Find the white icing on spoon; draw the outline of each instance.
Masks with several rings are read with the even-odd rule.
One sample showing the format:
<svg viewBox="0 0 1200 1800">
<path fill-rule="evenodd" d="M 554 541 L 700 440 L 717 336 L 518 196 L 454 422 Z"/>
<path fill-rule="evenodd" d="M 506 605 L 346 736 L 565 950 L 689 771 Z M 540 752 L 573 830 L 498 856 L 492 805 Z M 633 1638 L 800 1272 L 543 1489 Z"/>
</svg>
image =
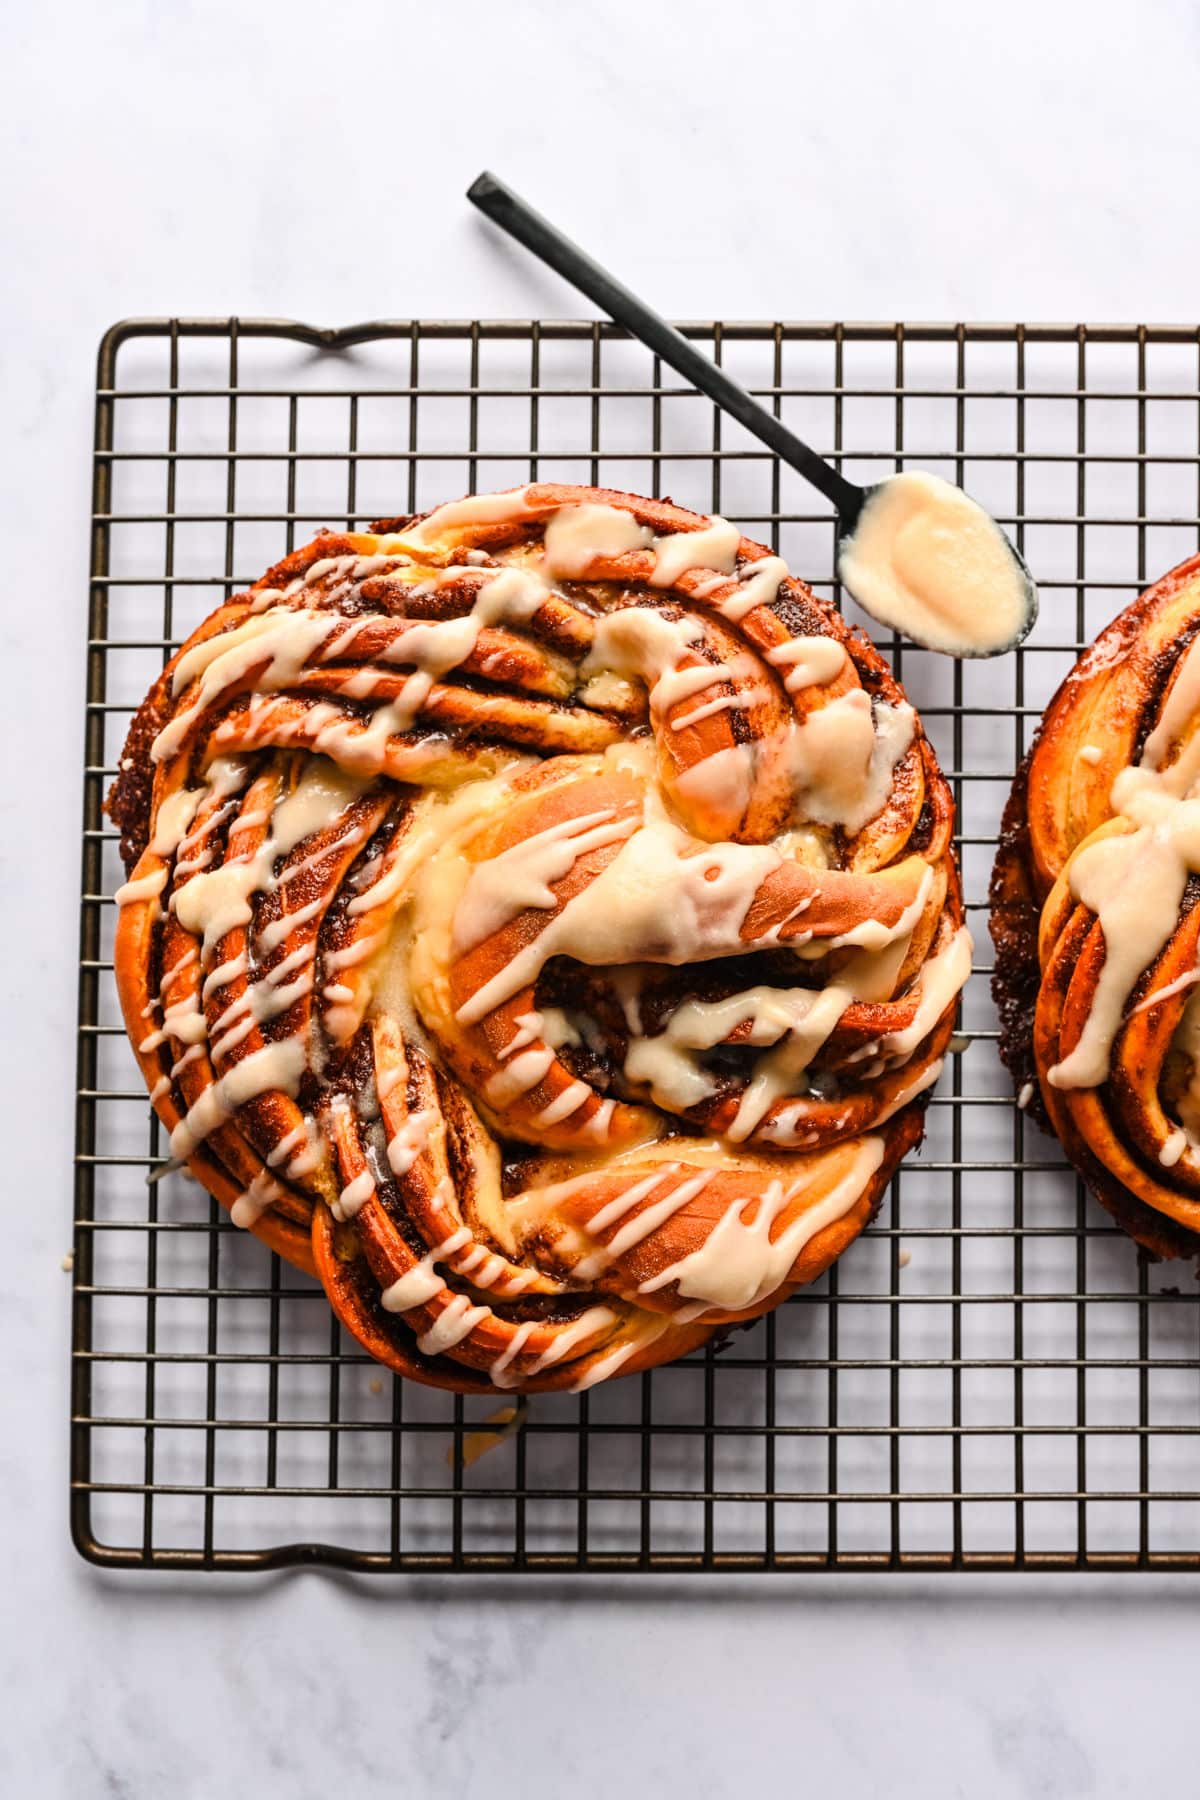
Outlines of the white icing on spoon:
<svg viewBox="0 0 1200 1800">
<path fill-rule="evenodd" d="M 853 596 L 875 619 L 925 647 L 959 657 L 990 656 L 1016 646 L 1029 632 L 1037 613 L 1037 592 L 1019 555 L 991 516 L 960 489 L 931 474 L 914 470 L 894 476 L 870 491 L 852 532 L 839 545 L 838 574 Z"/>
</svg>

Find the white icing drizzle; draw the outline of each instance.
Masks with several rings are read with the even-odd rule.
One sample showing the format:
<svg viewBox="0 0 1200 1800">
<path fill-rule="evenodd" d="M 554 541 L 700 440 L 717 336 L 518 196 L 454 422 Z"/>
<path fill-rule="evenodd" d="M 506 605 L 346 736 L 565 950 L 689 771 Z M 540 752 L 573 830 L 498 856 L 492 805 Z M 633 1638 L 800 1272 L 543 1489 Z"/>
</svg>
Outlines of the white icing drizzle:
<svg viewBox="0 0 1200 1800">
<path fill-rule="evenodd" d="M 299 963 L 308 963 L 314 946 L 305 943 L 269 973 L 246 987 L 241 996 L 230 1002 L 214 1023 L 211 1033 L 211 1054 L 215 1059 L 226 1055 L 258 1025 L 280 1016 L 313 989 L 313 972 L 308 965 L 290 982 L 286 978 Z"/>
<path fill-rule="evenodd" d="M 534 1278 L 530 1271 L 520 1270 L 511 1270 L 503 1258 L 480 1244 L 475 1249 L 458 1262 L 458 1271 L 461 1275 L 470 1274 L 471 1285 L 488 1291 L 503 1276 L 505 1297 L 514 1297 L 524 1290 Z"/>
<path fill-rule="evenodd" d="M 378 947 L 387 940 L 386 931 L 354 939 L 342 948 L 327 952 L 324 957 L 325 968 L 331 973 L 354 967 L 370 958 Z"/>
<path fill-rule="evenodd" d="M 1168 1134 L 1159 1152 L 1158 1159 L 1163 1167 L 1170 1168 L 1175 1166 L 1189 1147 L 1188 1133 L 1181 1126 Z"/>
<path fill-rule="evenodd" d="M 309 1135 L 303 1122 L 284 1136 L 266 1158 L 268 1167 L 275 1168 L 286 1162 L 301 1146 L 307 1145 Z"/>
<path fill-rule="evenodd" d="M 490 1105 L 501 1110 L 521 1095 L 536 1087 L 545 1077 L 556 1061 L 554 1050 L 545 1044 L 522 1052 L 508 1059 L 502 1068 L 487 1081 L 484 1091 Z"/>
<path fill-rule="evenodd" d="M 1121 1023 L 1129 993 L 1144 970 L 1157 958 L 1175 930 L 1188 876 L 1193 867 L 1200 869 L 1200 802 L 1184 801 L 1152 823 L 1084 845 L 1071 864 L 1069 878 L 1072 895 L 1097 916 L 1104 937 L 1105 957 L 1082 1033 L 1073 1051 L 1049 1070 L 1048 1080 L 1059 1089 L 1094 1087 L 1107 1078 L 1112 1043 Z M 1129 798 L 1136 812 L 1148 818 L 1158 809 L 1144 807 L 1141 796 Z"/>
<path fill-rule="evenodd" d="M 583 1134 L 597 1142 L 603 1142 L 609 1135 L 616 1104 L 614 1099 L 609 1098 L 601 1100 L 594 1114 L 584 1127 Z"/>
<path fill-rule="evenodd" d="M 459 501 L 445 503 L 435 509 L 422 521 L 407 532 L 382 540 L 387 545 L 424 545 L 434 541 L 445 530 L 463 525 L 486 524 L 537 516 L 527 503 L 528 490 L 527 486 L 494 494 L 469 496 Z"/>
<path fill-rule="evenodd" d="M 919 1000 L 914 1020 L 907 1028 L 886 1033 L 880 1041 L 881 1050 L 890 1062 L 899 1062 L 908 1058 L 933 1028 L 965 984 L 970 974 L 973 947 L 969 931 L 960 926 L 940 950 L 927 960 L 921 971 L 918 984 Z"/>
<path fill-rule="evenodd" d="M 403 1312 L 427 1303 L 445 1288 L 446 1282 L 435 1270 L 434 1263 L 445 1260 L 471 1241 L 472 1234 L 469 1227 L 464 1225 L 451 1234 L 441 1243 L 431 1249 L 404 1274 L 382 1291 L 381 1302 L 386 1311 Z"/>
<path fill-rule="evenodd" d="M 375 1194 L 375 1183 L 369 1168 L 365 1168 L 340 1191 L 338 1198 L 331 1209 L 338 1221 L 347 1222 L 355 1217 L 361 1209 Z"/>
<path fill-rule="evenodd" d="M 326 903 L 326 896 L 320 895 L 311 902 L 284 914 L 277 920 L 266 922 L 259 934 L 259 946 L 264 954 L 270 954 L 293 933 L 321 912 Z"/>
<path fill-rule="evenodd" d="M 898 940 L 909 936 L 923 913 L 933 877 L 932 870 L 926 868 L 922 875 L 914 900 L 906 907 L 893 925 L 889 927 L 874 919 L 866 919 L 856 926 L 830 940 L 830 949 L 854 946 L 874 951 L 881 951 Z M 863 998 L 876 997 L 883 998 L 890 985 L 886 983 L 870 994 L 862 994 Z M 888 972 L 894 975 L 898 970 L 898 964 Z"/>
<path fill-rule="evenodd" d="M 242 950 L 238 955 L 219 964 L 205 977 L 201 990 L 201 1000 L 206 1003 L 215 992 L 222 987 L 229 984 L 247 972 L 249 965 L 249 958 L 247 950 Z"/>
<path fill-rule="evenodd" d="M 759 761 L 764 758 L 764 751 L 751 743 L 738 743 L 715 752 L 677 773 L 675 783 L 677 794 L 688 802 L 706 802 L 709 813 L 715 810 L 723 818 L 740 819 L 748 809 L 753 792 Z"/>
<path fill-rule="evenodd" d="M 533 1012 L 521 1015 L 514 1021 L 518 1028 L 511 1040 L 498 1054 L 501 1060 L 506 1060 L 535 1042 L 540 1038 L 555 1048 L 571 1041 L 578 1041 L 578 1036 L 567 1023 L 565 1013 L 555 1008 L 547 1008 L 540 1012 Z M 552 1035 L 561 1020 L 562 1030 L 571 1035 Z"/>
<path fill-rule="evenodd" d="M 544 550 L 551 571 L 566 575 L 582 569 L 593 556 L 612 556 L 645 546 L 648 538 L 631 514 L 623 509 L 589 503 L 583 506 L 556 508 L 547 523 Z M 737 527 L 717 515 L 696 530 L 664 534 L 650 539 L 656 561 L 651 579 L 654 585 L 672 586 L 685 571 L 702 568 L 724 573 L 732 572 L 741 538 Z M 443 505 L 406 533 L 383 541 L 386 548 L 427 544 L 450 527 L 537 518 L 539 509 L 528 504 L 529 487 L 491 495 L 475 496 Z"/>
<path fill-rule="evenodd" d="M 739 1026 L 750 1024 L 749 1036 L 739 1040 L 753 1046 L 779 1046 L 758 1060 L 727 1136 L 732 1143 L 744 1141 L 756 1132 L 780 1099 L 790 1096 L 852 1001 L 881 998 L 890 993 L 921 906 L 909 909 L 892 941 L 860 951 L 847 962 L 838 979 L 820 989 L 755 987 L 714 1002 L 684 1000 L 655 1038 L 631 1037 L 623 1070 L 630 1080 L 647 1084 L 655 1102 L 671 1111 L 685 1111 L 715 1094 L 717 1085 L 696 1054 L 728 1040 Z M 969 933 L 962 927 L 925 963 L 919 979 L 918 1004 L 910 1026 L 884 1035 L 870 1050 L 882 1067 L 907 1060 L 944 1014 L 970 974 L 972 947 Z M 878 1120 L 883 1121 L 936 1079 L 926 1071 Z M 790 1142 L 786 1134 L 770 1130 L 772 1141 Z"/>
<path fill-rule="evenodd" d="M 648 1206 L 618 1229 L 613 1238 L 579 1263 L 574 1272 L 577 1280 L 591 1281 L 605 1268 L 650 1236 L 692 1200 L 716 1176 L 715 1168 L 688 1172 L 684 1180 L 661 1199 Z M 604 1228 L 612 1221 L 614 1202 L 605 1207 L 588 1221 L 589 1233 Z M 655 1180 L 630 1191 L 641 1199 L 659 1183 Z M 622 1197 L 622 1212 L 627 1211 L 634 1202 L 628 1194 Z"/>
<path fill-rule="evenodd" d="M 717 1090 L 717 1083 L 704 1069 L 697 1058 L 679 1047 L 678 1042 L 669 1028 L 655 1037 L 636 1036 L 630 1037 L 622 1070 L 629 1081 L 645 1086 L 656 1103 L 673 1111 L 685 1111 L 711 1097 Z"/>
<path fill-rule="evenodd" d="M 155 828 L 148 847 L 154 854 L 164 857 L 172 857 L 186 835 L 205 793 L 205 788 L 190 789 L 179 788 L 159 805 L 155 819 Z"/>
<path fill-rule="evenodd" d="M 489 1370 L 489 1378 L 494 1385 L 501 1388 L 512 1385 L 505 1377 L 505 1372 L 519 1353 L 536 1328 L 537 1321 L 527 1320 L 517 1325 L 507 1346 L 491 1364 Z"/>
<path fill-rule="evenodd" d="M 115 891 L 114 898 L 115 903 L 119 908 L 144 901 L 156 899 L 166 885 L 169 871 L 164 867 L 126 882 Z"/>
<path fill-rule="evenodd" d="M 175 867 L 175 874 L 177 879 L 186 874 L 197 872 L 207 868 L 213 860 L 213 847 L 208 847 L 193 857 L 183 858 L 178 858 Z"/>
<path fill-rule="evenodd" d="M 572 1082 L 552 1101 L 535 1116 L 534 1124 L 542 1129 L 558 1125 L 577 1111 L 592 1096 L 593 1090 L 586 1084 L 577 1080 Z"/>
<path fill-rule="evenodd" d="M 783 685 L 790 694 L 807 687 L 828 685 L 842 673 L 848 660 L 844 647 L 833 638 L 820 636 L 794 638 L 767 651 L 766 660 L 774 667 L 788 669 Z"/>
<path fill-rule="evenodd" d="M 400 1128 L 389 1140 L 387 1149 L 388 1161 L 394 1175 L 400 1179 L 408 1174 L 417 1159 L 427 1147 L 432 1129 L 438 1116 L 432 1109 L 422 1109 L 409 1114 Z M 380 1098 L 384 1098 L 384 1091 L 380 1089 Z"/>
<path fill-rule="evenodd" d="M 636 1341 L 628 1341 L 592 1363 L 570 1386 L 568 1391 L 572 1393 L 583 1392 L 614 1375 L 640 1346 Z M 643 1346 L 663 1333 L 655 1331 L 650 1338 L 643 1340 Z"/>
<path fill-rule="evenodd" d="M 315 743 L 337 755 L 342 765 L 373 773 L 382 766 L 389 737 L 408 731 L 438 679 L 472 655 L 482 630 L 499 622 L 528 622 L 547 600 L 550 590 L 535 570 L 503 566 L 480 586 L 470 613 L 459 618 L 412 622 L 380 659 L 414 667 L 393 702 L 378 708 L 366 729 L 330 704 Z M 198 679 L 197 696 L 160 731 L 151 752 L 159 762 L 179 750 L 194 719 L 254 670 L 254 701 L 291 685 L 310 660 L 348 654 L 355 637 L 375 621 L 372 616 L 350 621 L 335 613 L 280 607 L 249 617 L 233 629 L 203 641 L 181 656 L 173 676 L 176 696 Z M 313 728 L 322 710 L 319 706 L 309 712 L 308 727 Z M 448 570 L 443 578 L 454 578 L 460 571 Z"/>
<path fill-rule="evenodd" d="M 663 1165 L 649 1176 L 637 1182 L 610 1201 L 587 1221 L 587 1229 L 594 1234 L 604 1231 L 622 1217 L 664 1181 L 678 1174 L 682 1165 L 676 1161 Z M 568 1189 L 574 1184 L 568 1183 L 557 1191 Z"/>
<path fill-rule="evenodd" d="M 801 990 L 793 998 L 793 1005 L 804 995 L 803 1002 L 797 1005 L 783 1042 L 774 1050 L 760 1059 L 741 1098 L 737 1113 L 726 1135 L 732 1143 L 739 1143 L 749 1138 L 779 1098 L 792 1094 L 796 1082 L 812 1061 L 854 998 L 850 987 L 832 982 L 817 992 Z"/>
<path fill-rule="evenodd" d="M 766 845 L 714 844 L 695 856 L 682 855 L 692 841 L 664 820 L 652 820 L 627 838 L 616 856 L 585 889 L 568 901 L 532 943 L 523 948 L 458 1010 L 460 1023 L 474 1024 L 533 981 L 553 955 L 567 955 L 594 967 L 648 959 L 678 965 L 742 951 L 741 925 L 763 880 L 783 862 L 777 851 Z"/>
<path fill-rule="evenodd" d="M 774 601 L 782 583 L 789 575 L 788 566 L 781 557 L 767 556 L 751 564 L 744 574 L 736 593 L 719 603 L 718 609 L 724 618 L 733 623 L 739 623 L 754 609 Z"/>
<path fill-rule="evenodd" d="M 185 1068 L 205 1055 L 203 1045 L 197 1044 L 186 1049 L 171 1068 L 170 1073 L 173 1082 Z"/>
<path fill-rule="evenodd" d="M 348 574 L 359 559 L 354 553 L 344 555 L 317 559 L 306 571 L 303 578 L 303 584 L 309 586 L 331 577 L 340 578 Z"/>
<path fill-rule="evenodd" d="M 283 607 L 248 617 L 238 626 L 202 641 L 180 657 L 173 676 L 173 692 L 177 698 L 198 678 L 197 694 L 189 707 L 181 708 L 157 735 L 151 750 L 152 760 L 160 762 L 179 751 L 192 725 L 216 700 L 255 669 L 255 692 L 266 693 L 291 685 L 310 658 L 343 621 L 327 612 L 305 611 Z"/>
<path fill-rule="evenodd" d="M 803 1181 L 787 1191 L 777 1180 L 756 1200 L 754 1221 L 746 1225 L 744 1216 L 752 1203 L 744 1198 L 733 1201 L 699 1248 L 641 1284 L 639 1291 L 650 1294 L 676 1281 L 680 1295 L 728 1312 L 759 1305 L 784 1284 L 801 1250 L 821 1229 L 843 1217 L 860 1198 L 883 1159 L 886 1146 L 883 1139 L 869 1134 L 858 1140 L 849 1154 L 850 1168 L 823 1199 L 805 1209 L 772 1242 L 769 1231 Z"/>
<path fill-rule="evenodd" d="M 599 1305 L 590 1308 L 569 1324 L 556 1327 L 551 1344 L 537 1357 L 528 1370 L 529 1376 L 534 1376 L 558 1362 L 586 1338 L 616 1322 L 617 1315 L 608 1307 Z"/>
<path fill-rule="evenodd" d="M 704 627 L 698 619 L 686 615 L 670 620 L 652 607 L 626 606 L 605 615 L 596 621 L 593 643 L 580 671 L 583 678 L 605 674 L 639 677 L 647 684 L 652 715 L 664 715 L 674 703 L 726 677 L 723 665 L 701 662 L 694 668 L 679 670 L 678 663 L 704 639 Z"/>
<path fill-rule="evenodd" d="M 1193 793 L 1200 775 L 1200 732 L 1189 732 L 1200 706 L 1200 642 L 1190 644 L 1178 664 L 1155 729 L 1148 735 L 1139 764 L 1122 769 L 1113 784 L 1110 805 L 1133 829 L 1093 837 L 1078 849 L 1067 868 L 1071 895 L 1097 916 L 1104 939 L 1104 962 L 1076 1048 L 1047 1072 L 1050 1083 L 1061 1089 L 1093 1087 L 1107 1079 L 1112 1045 L 1124 1018 L 1129 996 L 1140 976 L 1156 960 L 1174 932 L 1189 875 L 1200 870 L 1200 799 Z M 1142 1005 L 1152 1005 L 1193 981 L 1192 972 L 1146 997 Z M 1184 744 L 1175 762 L 1163 766 L 1173 747 Z"/>
<path fill-rule="evenodd" d="M 170 1144 L 172 1157 L 185 1161 L 204 1138 L 229 1121 L 237 1109 L 248 1101 L 266 1092 L 277 1090 L 295 1097 L 307 1060 L 305 1042 L 298 1035 L 270 1045 L 248 1055 L 206 1089 L 171 1133 Z"/>
<path fill-rule="evenodd" d="M 1017 1098 L 1017 1107 L 1023 1111 L 1027 1109 L 1034 1095 L 1035 1089 L 1032 1081 L 1027 1081 L 1022 1085 Z"/>
<path fill-rule="evenodd" d="M 485 1305 L 474 1305 L 466 1295 L 456 1295 L 446 1305 L 433 1325 L 417 1338 L 417 1347 L 424 1355 L 437 1355 L 456 1346 L 467 1338 L 484 1319 L 492 1316 L 491 1308 Z"/>
<path fill-rule="evenodd" d="M 640 1035 L 643 1029 L 641 1011 L 642 987 L 642 972 L 635 967 L 626 966 L 614 970 L 611 980 L 614 991 L 621 1005 L 627 1028 L 631 1034 Z"/>
<path fill-rule="evenodd" d="M 169 968 L 163 972 L 162 981 L 163 987 L 177 975 L 199 960 L 199 948 L 194 944 L 190 944 Z"/>
<path fill-rule="evenodd" d="M 1195 840 L 1189 860 L 1175 833 L 1157 834 L 1149 826 L 1086 845 L 1070 865 L 1070 892 L 1097 917 L 1105 938 L 1105 960 L 1078 1044 L 1048 1071 L 1052 1087 L 1094 1087 L 1108 1077 L 1108 1059 L 1133 984 L 1168 942 L 1177 922 L 1189 864 L 1200 852 L 1200 808 L 1195 808 Z"/>
<path fill-rule="evenodd" d="M 1185 738 L 1200 709 L 1200 639 L 1194 639 L 1179 660 L 1166 699 L 1155 728 L 1147 738 L 1141 760 L 1141 769 L 1158 771 L 1174 745 Z M 1199 746 L 1193 736 L 1177 766 L 1167 790 L 1177 795 L 1188 792 L 1196 779 Z"/>
<path fill-rule="evenodd" d="M 645 548 L 652 542 L 653 534 L 648 528 L 642 527 L 629 511 L 602 504 L 586 504 L 560 508 L 546 523 L 543 548 L 545 566 L 551 575 L 568 578 L 581 576 L 595 559 L 611 560 L 631 551 Z"/>
<path fill-rule="evenodd" d="M 163 1017 L 163 1036 L 173 1036 L 185 1044 L 198 1044 L 204 1041 L 206 1033 L 205 1021 L 194 994 L 188 994 L 180 1001 L 165 1010 Z"/>
<path fill-rule="evenodd" d="M 508 565 L 480 585 L 471 612 L 458 618 L 413 623 L 382 660 L 414 666 L 394 701 L 377 708 L 367 727 L 335 713 L 316 741 L 344 765 L 371 774 L 383 767 L 389 739 L 410 730 L 438 680 L 471 656 L 484 629 L 502 622 L 527 623 L 544 605 L 551 592 L 536 571 Z"/>
<path fill-rule="evenodd" d="M 300 880 L 304 875 L 322 867 L 329 853 L 330 845 L 321 845 L 300 861 L 290 864 L 286 872 L 286 880 L 290 883 Z M 363 842 L 369 828 L 368 824 L 361 824 L 355 829 L 349 829 L 340 834 L 338 841 L 339 851 L 354 848 Z"/>
<path fill-rule="evenodd" d="M 382 1069 L 376 1068 L 375 1079 L 378 1098 L 382 1103 L 407 1077 L 407 1069 L 401 1062 Z"/>
<path fill-rule="evenodd" d="M 610 808 L 563 821 L 514 845 L 486 861 L 475 864 L 454 916 L 452 946 L 457 955 L 467 952 L 499 930 L 527 908 L 551 909 L 559 902 L 551 884 L 565 878 L 580 855 L 628 837 L 638 827 L 636 818 L 615 819 Z"/>
<path fill-rule="evenodd" d="M 629 680 L 612 672 L 603 672 L 587 679 L 579 691 L 579 699 L 589 708 L 624 710 L 633 708 L 636 700 L 635 691 Z"/>
<path fill-rule="evenodd" d="M 247 1229 L 257 1222 L 270 1207 L 287 1196 L 281 1185 L 265 1168 L 254 1179 L 250 1185 L 235 1201 L 230 1210 L 230 1218 L 236 1226 Z"/>
<path fill-rule="evenodd" d="M 382 859 L 375 859 L 359 878 L 366 883 L 348 904 L 346 913 L 352 918 L 388 905 L 409 887 L 417 870 L 427 860 L 434 846 L 450 834 L 459 811 L 465 805 L 478 804 L 478 789 L 473 792 L 468 788 L 457 800 L 445 805 L 426 802 L 405 830 L 398 844 L 392 846 Z"/>
<path fill-rule="evenodd" d="M 1161 987 L 1154 990 L 1130 1009 L 1130 1017 L 1142 1012 L 1148 1010 L 1192 986 L 1200 980 L 1200 969 L 1193 969 Z"/>
<path fill-rule="evenodd" d="M 273 873 L 274 862 L 310 836 L 331 826 L 362 793 L 363 782 L 322 757 L 309 758 L 294 791 L 276 807 L 272 829 L 256 853 L 232 859 L 210 873 L 194 875 L 175 890 L 172 903 L 178 922 L 193 935 L 202 936 L 205 952 L 210 952 L 226 934 L 252 920 L 251 895 L 273 891 L 279 884 Z"/>
<path fill-rule="evenodd" d="M 681 576 L 690 569 L 701 568 L 726 573 L 732 572 L 742 537 L 737 527 L 718 515 L 713 515 L 706 525 L 697 530 L 667 534 L 654 539 L 655 564 L 651 579 L 652 584 L 665 587 L 675 585 Z"/>
<path fill-rule="evenodd" d="M 876 1126 L 885 1123 L 915 1098 L 934 1085 L 940 1076 L 944 1065 L 944 1058 L 937 1058 L 910 1081 L 899 1088 L 890 1102 L 876 1114 L 872 1122 Z"/>
<path fill-rule="evenodd" d="M 874 702 L 862 688 L 854 688 L 807 714 L 800 729 L 790 734 L 792 768 L 797 788 L 797 813 L 808 821 L 839 826 L 853 836 L 883 809 L 891 792 L 894 768 L 912 743 L 915 726 L 914 710 L 906 703 Z"/>
<path fill-rule="evenodd" d="M 1080 748 L 1077 753 L 1079 760 L 1094 766 L 1099 764 L 1103 757 L 1102 749 L 1093 745 L 1085 745 Z"/>
<path fill-rule="evenodd" d="M 757 705 L 769 703 L 773 697 L 771 689 L 764 684 L 760 684 L 715 698 L 674 717 L 671 722 L 672 728 L 678 730 L 695 725 L 723 710 L 748 710 Z"/>
<path fill-rule="evenodd" d="M 384 554 L 375 554 L 371 555 L 360 555 L 356 558 L 352 573 L 354 580 L 361 581 L 381 572 L 386 568 L 393 567 L 398 561 L 405 562 L 407 558 L 397 558 Z"/>
</svg>

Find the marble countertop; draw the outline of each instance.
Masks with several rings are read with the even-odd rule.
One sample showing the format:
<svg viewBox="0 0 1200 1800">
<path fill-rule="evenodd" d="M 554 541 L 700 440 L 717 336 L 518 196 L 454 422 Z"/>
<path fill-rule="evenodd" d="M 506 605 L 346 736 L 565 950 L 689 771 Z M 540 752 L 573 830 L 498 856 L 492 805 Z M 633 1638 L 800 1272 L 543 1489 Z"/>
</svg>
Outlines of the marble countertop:
<svg viewBox="0 0 1200 1800">
<path fill-rule="evenodd" d="M 8 779 L 0 788 L 8 1158 L 0 1508 L 8 1548 L 0 1642 L 0 1785 L 6 1793 L 198 1800 L 231 1787 L 266 1795 L 608 1793 L 719 1795 L 782 1783 L 840 1794 L 1110 1795 L 1147 1792 L 1178 1765 L 1172 1725 L 1190 1696 L 1199 1589 L 1181 1579 L 912 1578 L 354 1581 L 319 1572 L 245 1580 L 101 1575 L 70 1550 L 66 1519 L 68 1285 L 78 806 L 93 364 L 100 332 L 125 314 L 274 313 L 334 324 L 376 315 L 578 316 L 582 307 L 561 284 L 487 231 L 460 199 L 469 178 L 490 164 L 672 314 L 733 317 L 1194 320 L 1200 279 L 1193 215 L 1200 20 L 1186 1 L 973 7 L 923 0 L 782 8 L 747 0 L 717 33 L 684 0 L 607 0 L 578 11 L 537 0 L 447 7 L 116 0 L 102 8 L 70 0 L 58 9 L 8 8 L 3 23 L 3 394 L 9 593 L 0 615 Z"/>
</svg>

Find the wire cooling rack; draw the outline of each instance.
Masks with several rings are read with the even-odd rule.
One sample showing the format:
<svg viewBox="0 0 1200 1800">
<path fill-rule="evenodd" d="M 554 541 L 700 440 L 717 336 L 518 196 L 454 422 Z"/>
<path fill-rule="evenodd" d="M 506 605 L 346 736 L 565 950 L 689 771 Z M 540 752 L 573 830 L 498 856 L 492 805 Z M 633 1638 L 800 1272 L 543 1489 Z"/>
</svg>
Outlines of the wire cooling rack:
<svg viewBox="0 0 1200 1800">
<path fill-rule="evenodd" d="M 496 1406 L 397 1382 L 343 1339 L 321 1295 L 177 1174 L 147 1185 L 165 1150 L 120 1026 L 110 971 L 116 850 L 101 810 L 131 712 L 165 655 L 213 606 L 323 524 L 337 527 L 536 477 L 614 485 L 725 513 L 776 548 L 821 592 L 833 595 L 833 519 L 794 475 L 611 326 L 588 323 L 395 322 L 327 332 L 278 321 L 139 320 L 110 330 L 99 356 L 88 665 L 76 1167 L 72 1526 L 81 1553 L 104 1565 L 244 1569 L 323 1561 L 363 1570 L 804 1570 L 1200 1567 L 1200 1313 L 1191 1266 L 1150 1264 L 1087 1198 L 1054 1145 L 1015 1109 L 996 1055 L 984 899 L 1007 784 L 1047 699 L 1078 650 L 1144 583 L 1197 548 L 1200 507 L 1200 332 L 1191 328 L 696 323 L 684 329 L 856 479 L 916 464 L 963 483 L 1013 531 L 1042 589 L 1040 623 L 1014 657 L 961 666 L 885 638 L 882 646 L 920 709 L 958 797 L 962 864 L 977 954 L 954 1056 L 929 1108 L 926 1144 L 897 1177 L 877 1225 L 818 1283 L 725 1347 L 579 1396 L 535 1396 L 522 1429 L 474 1459 L 472 1435 Z"/>
</svg>

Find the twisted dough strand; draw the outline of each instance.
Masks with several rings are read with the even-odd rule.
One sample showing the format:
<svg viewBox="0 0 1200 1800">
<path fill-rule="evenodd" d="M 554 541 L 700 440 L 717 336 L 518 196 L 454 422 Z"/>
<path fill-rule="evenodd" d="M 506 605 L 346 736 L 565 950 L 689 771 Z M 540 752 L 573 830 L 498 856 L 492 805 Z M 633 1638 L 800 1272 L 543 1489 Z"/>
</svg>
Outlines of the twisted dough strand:
<svg viewBox="0 0 1200 1800">
<path fill-rule="evenodd" d="M 1037 1115 L 1051 1127 L 1094 1192 L 1130 1234 L 1157 1255 L 1196 1254 L 1200 1229 L 1200 1041 L 1196 998 L 1200 990 L 1200 831 L 1200 558 L 1191 558 L 1142 595 L 1096 639 L 1052 699 L 1009 802 L 992 887 L 992 932 L 997 948 L 995 988 L 1002 1019 L 1001 1051 Z"/>
</svg>

